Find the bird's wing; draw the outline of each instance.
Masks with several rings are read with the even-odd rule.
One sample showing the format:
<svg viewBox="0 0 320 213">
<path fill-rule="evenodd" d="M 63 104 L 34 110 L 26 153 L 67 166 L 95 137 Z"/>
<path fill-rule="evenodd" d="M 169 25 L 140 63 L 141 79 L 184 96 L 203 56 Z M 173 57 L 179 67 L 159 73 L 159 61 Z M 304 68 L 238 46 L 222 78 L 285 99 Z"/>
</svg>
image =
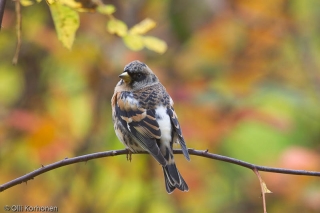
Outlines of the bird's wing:
<svg viewBox="0 0 320 213">
<path fill-rule="evenodd" d="M 170 117 L 171 122 L 178 136 L 179 143 L 183 152 L 184 155 L 187 160 L 190 161 L 190 158 L 186 144 L 183 137 L 179 122 L 176 114 L 173 107 L 171 106 L 167 108 L 167 112 Z"/>
<path fill-rule="evenodd" d="M 156 121 L 155 114 L 155 110 L 151 109 L 148 110 L 140 107 L 138 107 L 138 102 L 131 94 L 127 92 L 123 92 L 118 94 L 117 101 L 115 105 L 116 115 L 123 125 L 128 131 L 131 135 L 142 148 L 150 153 L 160 164 L 164 166 L 166 165 L 166 161 L 159 148 L 157 144 L 156 140 L 161 138 L 161 133 L 158 122 Z"/>
</svg>

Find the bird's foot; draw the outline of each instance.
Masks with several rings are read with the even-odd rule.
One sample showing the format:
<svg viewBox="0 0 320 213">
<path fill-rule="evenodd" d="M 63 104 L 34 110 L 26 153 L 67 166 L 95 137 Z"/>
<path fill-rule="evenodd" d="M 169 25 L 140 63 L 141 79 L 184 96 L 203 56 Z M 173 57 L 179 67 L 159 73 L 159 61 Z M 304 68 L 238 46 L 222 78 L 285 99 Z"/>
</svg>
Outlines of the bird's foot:
<svg viewBox="0 0 320 213">
<path fill-rule="evenodd" d="M 126 154 L 127 160 L 128 161 L 130 161 L 131 163 L 132 157 L 132 151 L 130 149 L 126 149 L 128 150 L 127 156 Z"/>
</svg>

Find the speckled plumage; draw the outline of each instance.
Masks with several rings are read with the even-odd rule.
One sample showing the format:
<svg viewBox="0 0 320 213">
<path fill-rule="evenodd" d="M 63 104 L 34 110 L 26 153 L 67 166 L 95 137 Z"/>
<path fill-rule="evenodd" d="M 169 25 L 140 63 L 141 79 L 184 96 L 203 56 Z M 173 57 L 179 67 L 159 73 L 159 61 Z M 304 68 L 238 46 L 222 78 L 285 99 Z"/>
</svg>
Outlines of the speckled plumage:
<svg viewBox="0 0 320 213">
<path fill-rule="evenodd" d="M 180 174 L 175 165 L 172 147 L 174 142 L 179 143 L 187 160 L 191 160 L 190 159 L 187 149 L 176 114 L 173 108 L 173 102 L 171 98 L 164 87 L 159 81 L 155 74 L 151 71 L 147 65 L 138 61 L 134 61 L 125 66 L 123 73 L 119 77 L 123 80 L 120 80 L 115 88 L 115 91 L 111 101 L 114 126 L 116 134 L 120 141 L 132 152 L 144 150 L 148 151 L 163 167 L 166 189 L 169 194 L 176 188 L 182 191 L 188 191 L 188 186 Z"/>
</svg>

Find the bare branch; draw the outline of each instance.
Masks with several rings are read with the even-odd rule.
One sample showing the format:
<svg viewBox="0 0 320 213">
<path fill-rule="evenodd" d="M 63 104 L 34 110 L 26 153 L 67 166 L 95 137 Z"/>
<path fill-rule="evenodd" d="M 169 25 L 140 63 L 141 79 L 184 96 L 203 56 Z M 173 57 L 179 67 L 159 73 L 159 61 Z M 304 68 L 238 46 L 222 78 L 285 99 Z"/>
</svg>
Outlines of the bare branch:
<svg viewBox="0 0 320 213">
<path fill-rule="evenodd" d="M 4 11 L 6 3 L 6 0 L 0 0 L 0 31 L 2 27 L 2 20 L 4 15 Z"/>
<path fill-rule="evenodd" d="M 16 20 L 16 29 L 17 41 L 15 53 L 12 62 L 15 66 L 16 65 L 18 61 L 21 45 L 21 33 L 22 29 L 21 24 L 22 19 L 21 16 L 21 7 L 20 0 L 15 0 L 15 4 Z"/>
<path fill-rule="evenodd" d="M 6 183 L 0 185 L 0 192 L 19 184 L 26 182 L 41 174 L 60 167 L 81 162 L 85 162 L 94 159 L 113 156 L 129 154 L 128 150 L 124 149 L 122 150 L 114 150 L 89 154 L 72 158 L 66 158 L 62 160 L 45 166 L 43 165 L 39 168 L 27 174 Z M 294 170 L 268 167 L 251 164 L 247 162 L 232 158 L 220 155 L 209 153 L 208 150 L 203 151 L 191 149 L 188 149 L 189 154 L 217 160 L 239 165 L 240 166 L 248 168 L 253 170 L 269 172 L 277 173 L 298 175 L 313 176 L 320 176 L 320 172 L 300 170 Z M 183 154 L 181 150 L 174 150 L 174 154 Z M 145 150 L 144 152 L 132 153 L 133 154 L 148 154 Z"/>
<path fill-rule="evenodd" d="M 320 176 L 320 172 L 315 171 L 297 170 L 279 168 L 275 168 L 271 167 L 261 166 L 253 164 L 243 161 L 237 159 L 224 156 L 210 153 L 206 150 L 207 151 L 202 151 L 190 149 L 189 150 L 188 148 L 189 154 L 194 155 L 200 156 L 208 158 L 226 162 L 234 164 L 254 170 L 255 169 L 259 171 L 287 174 L 297 175 L 312 176 Z M 182 154 L 181 150 L 174 150 L 175 155 L 176 154 Z"/>
</svg>

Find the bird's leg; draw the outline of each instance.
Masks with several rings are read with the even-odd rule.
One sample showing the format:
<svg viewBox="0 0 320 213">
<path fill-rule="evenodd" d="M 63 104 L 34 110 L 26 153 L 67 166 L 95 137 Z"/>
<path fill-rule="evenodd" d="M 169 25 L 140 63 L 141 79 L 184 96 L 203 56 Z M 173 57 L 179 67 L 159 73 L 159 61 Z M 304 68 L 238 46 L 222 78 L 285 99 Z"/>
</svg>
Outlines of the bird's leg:
<svg viewBox="0 0 320 213">
<path fill-rule="evenodd" d="M 131 163 L 132 157 L 132 151 L 130 149 L 126 149 L 128 150 L 127 156 L 126 154 L 127 160 L 128 161 L 130 161 Z"/>
</svg>

